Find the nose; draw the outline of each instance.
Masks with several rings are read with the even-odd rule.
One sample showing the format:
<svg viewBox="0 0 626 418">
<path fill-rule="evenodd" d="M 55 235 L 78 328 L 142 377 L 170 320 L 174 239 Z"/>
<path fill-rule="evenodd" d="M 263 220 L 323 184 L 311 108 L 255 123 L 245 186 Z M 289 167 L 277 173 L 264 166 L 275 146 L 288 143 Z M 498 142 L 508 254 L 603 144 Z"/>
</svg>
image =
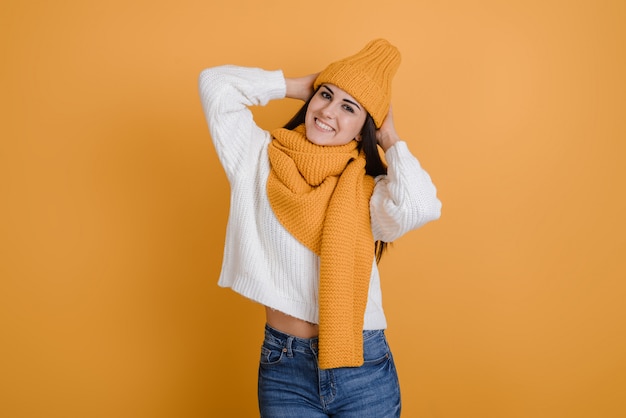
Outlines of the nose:
<svg viewBox="0 0 626 418">
<path fill-rule="evenodd" d="M 332 119 L 334 118 L 336 114 L 336 110 L 332 103 L 328 103 L 322 110 L 322 114 L 325 118 Z"/>
</svg>

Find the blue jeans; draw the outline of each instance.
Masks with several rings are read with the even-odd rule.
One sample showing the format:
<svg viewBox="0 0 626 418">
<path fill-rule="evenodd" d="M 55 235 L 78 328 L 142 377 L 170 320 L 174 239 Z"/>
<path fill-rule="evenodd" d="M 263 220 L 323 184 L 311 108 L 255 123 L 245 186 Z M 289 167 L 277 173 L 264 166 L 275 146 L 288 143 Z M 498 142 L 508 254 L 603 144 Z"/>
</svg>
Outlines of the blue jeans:
<svg viewBox="0 0 626 418">
<path fill-rule="evenodd" d="M 401 407 L 399 383 L 393 359 L 383 330 L 363 330 L 364 356 L 365 363 L 361 367 L 351 368 L 319 369 L 318 364 L 318 338 L 304 339 L 285 334 L 266 325 L 265 330 L 265 339 L 262 345 L 258 379 L 258 396 L 261 418 L 315 418 L 319 417 L 350 418 L 386 418 L 399 417 Z"/>
</svg>

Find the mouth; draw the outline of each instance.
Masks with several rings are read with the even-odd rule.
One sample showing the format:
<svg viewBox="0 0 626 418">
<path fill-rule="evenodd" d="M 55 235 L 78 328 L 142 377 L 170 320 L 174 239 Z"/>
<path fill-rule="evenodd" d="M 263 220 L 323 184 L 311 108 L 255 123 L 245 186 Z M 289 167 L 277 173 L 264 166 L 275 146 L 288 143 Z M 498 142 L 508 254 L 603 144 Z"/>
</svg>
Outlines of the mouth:
<svg viewBox="0 0 626 418">
<path fill-rule="evenodd" d="M 315 125 L 323 131 L 328 132 L 333 132 L 334 130 L 332 127 L 319 120 L 318 118 L 315 118 Z"/>
</svg>

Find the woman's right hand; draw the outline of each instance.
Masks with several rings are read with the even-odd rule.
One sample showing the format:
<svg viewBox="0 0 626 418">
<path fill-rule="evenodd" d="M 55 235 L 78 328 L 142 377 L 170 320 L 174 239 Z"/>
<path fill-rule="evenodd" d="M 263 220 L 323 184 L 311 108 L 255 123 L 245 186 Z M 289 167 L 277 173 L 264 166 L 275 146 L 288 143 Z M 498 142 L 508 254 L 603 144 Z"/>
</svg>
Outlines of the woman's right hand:
<svg viewBox="0 0 626 418">
<path fill-rule="evenodd" d="M 286 97 L 290 98 L 297 99 L 304 101 L 308 100 L 314 93 L 313 86 L 315 80 L 320 73 L 314 73 L 306 76 L 285 78 L 286 86 Z"/>
</svg>

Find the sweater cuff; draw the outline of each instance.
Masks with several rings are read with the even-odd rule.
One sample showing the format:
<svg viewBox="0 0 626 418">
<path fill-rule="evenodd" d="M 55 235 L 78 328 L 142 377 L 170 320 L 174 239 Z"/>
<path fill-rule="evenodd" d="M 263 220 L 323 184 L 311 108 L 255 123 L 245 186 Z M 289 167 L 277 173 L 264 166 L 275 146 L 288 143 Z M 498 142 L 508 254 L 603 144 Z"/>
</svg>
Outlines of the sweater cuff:
<svg viewBox="0 0 626 418">
<path fill-rule="evenodd" d="M 267 104 L 270 100 L 281 99 L 286 97 L 286 83 L 284 75 L 282 70 L 275 70 L 273 71 L 266 71 L 267 75 L 267 80 L 269 88 L 266 94 L 267 94 L 266 100 L 263 100 L 263 105 Z"/>
<path fill-rule="evenodd" d="M 389 147 L 385 153 L 385 158 L 390 166 L 396 167 L 402 164 L 402 162 L 414 160 L 421 167 L 415 156 L 411 153 L 406 142 L 402 140 L 396 142 L 393 146 Z"/>
</svg>

